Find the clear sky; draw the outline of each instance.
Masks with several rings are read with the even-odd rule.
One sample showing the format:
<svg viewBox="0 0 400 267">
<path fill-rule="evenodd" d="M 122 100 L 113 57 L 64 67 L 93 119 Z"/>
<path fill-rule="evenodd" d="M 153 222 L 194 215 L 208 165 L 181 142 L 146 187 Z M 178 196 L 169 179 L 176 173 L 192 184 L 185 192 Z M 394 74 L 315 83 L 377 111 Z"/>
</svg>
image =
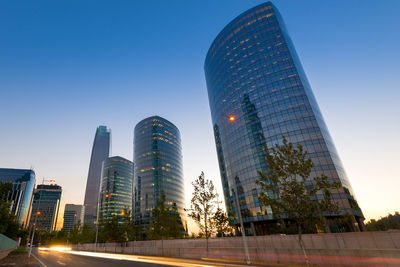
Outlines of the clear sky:
<svg viewBox="0 0 400 267">
<path fill-rule="evenodd" d="M 83 204 L 84 195 L 90 156 L 95 130 L 98 125 L 106 125 L 112 129 L 112 155 L 118 155 L 133 160 L 133 128 L 141 119 L 157 114 L 173 122 L 181 131 L 183 148 L 186 202 L 191 198 L 191 183 L 202 171 L 213 180 L 222 194 L 203 67 L 205 56 L 212 41 L 223 27 L 242 12 L 262 2 L 257 0 L 147 1 L 80 1 L 0 1 L 0 167 L 17 168 L 34 168 L 39 182 L 43 177 L 56 180 L 63 188 L 63 203 Z M 398 80 L 400 72 L 400 1 L 311 0 L 305 1 L 277 0 L 273 2 L 281 12 L 301 60 L 360 205 L 367 219 L 383 216 L 400 209 L 400 84 Z"/>
</svg>

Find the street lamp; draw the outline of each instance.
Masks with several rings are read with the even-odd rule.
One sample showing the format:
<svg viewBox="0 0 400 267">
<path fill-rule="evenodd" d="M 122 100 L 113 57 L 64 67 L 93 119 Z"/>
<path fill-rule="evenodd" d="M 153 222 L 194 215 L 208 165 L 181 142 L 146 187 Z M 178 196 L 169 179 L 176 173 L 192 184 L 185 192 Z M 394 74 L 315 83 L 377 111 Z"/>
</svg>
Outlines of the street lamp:
<svg viewBox="0 0 400 267">
<path fill-rule="evenodd" d="M 43 190 L 40 191 L 40 192 L 38 204 L 35 220 L 34 225 L 32 227 L 32 236 L 30 242 L 30 247 L 28 257 L 30 257 L 32 251 L 32 247 L 34 239 L 35 231 L 39 229 L 37 226 L 36 228 L 38 216 L 41 214 L 40 209 L 40 204 L 42 196 L 42 192 Z M 46 182 L 55 183 L 55 181 L 54 179 L 48 180 L 45 180 L 45 178 L 42 179 L 42 185 L 46 181 Z M 33 203 L 32 204 L 33 206 Z"/>
<path fill-rule="evenodd" d="M 32 251 L 32 247 L 34 239 L 35 231 L 39 229 L 36 227 L 37 223 L 38 216 L 42 213 L 39 211 L 37 211 L 36 214 L 35 221 L 32 228 L 33 228 L 32 238 L 31 239 L 29 253 L 28 257 L 30 257 Z M 39 197 L 39 201 L 40 203 L 40 199 Z"/>
<path fill-rule="evenodd" d="M 98 217 L 96 222 L 95 220 L 94 223 L 96 225 L 96 229 L 95 244 L 95 252 L 97 252 L 97 248 L 98 234 Z"/>
<path fill-rule="evenodd" d="M 97 210 L 97 217 L 95 222 L 94 223 L 96 226 L 95 244 L 95 253 L 97 250 L 98 237 L 99 227 L 98 228 L 99 221 L 100 205 L 100 201 L 98 201 Z M 110 194 L 105 194 L 104 196 L 108 202 L 108 198 L 110 197 Z M 100 200 L 100 195 L 102 194 L 99 194 L 99 196 L 98 200 Z M 107 214 L 108 212 L 108 204 L 107 206 Z"/>
<path fill-rule="evenodd" d="M 224 129 L 224 137 L 226 145 L 228 157 L 231 173 L 232 179 L 232 183 L 234 187 L 235 197 L 237 205 L 236 204 L 237 209 L 237 213 L 239 218 L 240 225 L 242 230 L 242 235 L 245 252 L 247 265 L 251 263 L 248 248 L 244 225 L 242 217 L 241 212 L 238 194 L 236 183 L 236 181 L 234 181 L 234 179 L 232 164 L 229 145 L 228 143 L 228 139 L 226 137 L 226 128 L 225 123 L 224 124 L 225 119 L 223 116 L 222 122 Z M 229 122 L 232 123 L 236 121 L 236 116 L 232 114 L 226 117 Z"/>
</svg>

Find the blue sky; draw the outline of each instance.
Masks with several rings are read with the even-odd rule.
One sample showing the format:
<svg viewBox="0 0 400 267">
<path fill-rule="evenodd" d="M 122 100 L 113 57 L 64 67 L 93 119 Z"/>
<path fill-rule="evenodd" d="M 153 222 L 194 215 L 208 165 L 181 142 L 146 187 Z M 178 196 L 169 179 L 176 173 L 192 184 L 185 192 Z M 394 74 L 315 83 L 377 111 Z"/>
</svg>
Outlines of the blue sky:
<svg viewBox="0 0 400 267">
<path fill-rule="evenodd" d="M 202 171 L 221 188 L 203 68 L 205 56 L 212 41 L 223 27 L 242 12 L 262 2 L 254 0 L 182 1 L 0 1 L 0 167 L 34 168 L 39 179 L 55 179 L 64 189 L 64 202 L 78 204 L 83 202 L 91 149 L 96 127 L 101 124 L 112 128 L 112 154 L 132 159 L 133 127 L 143 118 L 157 114 L 175 123 L 181 131 L 184 161 L 184 171 L 187 190 L 186 201 L 190 201 L 191 183 Z M 273 2 L 282 14 L 361 206 L 367 218 L 379 217 L 399 209 L 400 197 L 397 192 L 400 185 L 399 105 L 400 94 L 398 78 L 400 66 L 400 22 L 398 18 L 400 2 L 395 0 L 377 1 L 314 0 L 304 1 L 278 0 Z"/>
</svg>

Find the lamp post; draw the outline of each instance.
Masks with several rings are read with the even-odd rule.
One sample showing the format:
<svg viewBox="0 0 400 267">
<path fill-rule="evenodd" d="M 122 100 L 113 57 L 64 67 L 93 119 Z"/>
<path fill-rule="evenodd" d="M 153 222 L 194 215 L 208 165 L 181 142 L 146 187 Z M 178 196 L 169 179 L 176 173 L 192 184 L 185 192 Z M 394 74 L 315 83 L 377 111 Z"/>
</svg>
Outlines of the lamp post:
<svg viewBox="0 0 400 267">
<path fill-rule="evenodd" d="M 94 222 L 96 226 L 96 230 L 95 243 L 95 253 L 97 251 L 97 247 L 98 235 L 98 217 L 97 220 Z"/>
<path fill-rule="evenodd" d="M 38 217 L 41 213 L 42 212 L 38 211 L 36 213 L 35 221 L 33 225 L 32 237 L 31 238 L 30 247 L 28 256 L 29 258 L 32 252 L 32 247 L 34 239 L 34 237 L 36 229 L 37 221 Z M 40 203 L 40 199 L 39 197 L 39 201 Z"/>
<path fill-rule="evenodd" d="M 245 251 L 246 259 L 246 263 L 249 264 L 251 263 L 248 248 L 244 225 L 242 217 L 241 212 L 238 194 L 236 183 L 236 181 L 234 181 L 232 164 L 229 145 L 228 143 L 228 139 L 226 137 L 226 127 L 224 122 L 226 118 L 223 118 L 222 121 L 224 133 L 224 137 L 226 145 L 228 157 L 231 173 L 232 179 L 232 183 L 234 187 L 235 197 L 237 205 L 236 204 L 237 210 L 237 212 L 240 224 L 242 231 L 242 237 Z M 232 123 L 236 121 L 236 117 L 234 115 L 230 115 L 226 117 L 230 123 Z"/>
<path fill-rule="evenodd" d="M 100 201 L 98 201 L 97 216 L 96 221 L 93 223 L 96 225 L 96 229 L 95 244 L 95 253 L 97 250 L 98 236 L 99 226 L 98 228 L 99 221 L 100 205 Z M 111 195 L 107 193 L 104 195 L 107 201 L 108 202 L 108 199 L 110 196 Z M 107 204 L 107 212 L 108 210 L 108 203 Z"/>
<path fill-rule="evenodd" d="M 69 243 L 69 238 L 71 229 L 68 229 L 67 238 L 66 246 L 68 247 Z M 76 227 L 75 226 L 75 222 L 77 215 L 74 211 L 74 218 L 72 228 Z"/>
<path fill-rule="evenodd" d="M 42 196 L 42 189 L 40 192 L 39 198 L 38 205 L 36 213 L 35 221 L 32 228 L 32 236 L 30 242 L 30 247 L 28 255 L 28 257 L 30 257 L 32 250 L 33 243 L 36 229 L 37 221 L 39 215 L 41 214 L 40 209 L 40 204 Z M 53 183 L 56 181 L 54 180 L 45 180 L 43 177 L 42 182 L 43 185 L 45 181 L 48 182 Z M 33 206 L 33 203 L 32 204 Z"/>
</svg>

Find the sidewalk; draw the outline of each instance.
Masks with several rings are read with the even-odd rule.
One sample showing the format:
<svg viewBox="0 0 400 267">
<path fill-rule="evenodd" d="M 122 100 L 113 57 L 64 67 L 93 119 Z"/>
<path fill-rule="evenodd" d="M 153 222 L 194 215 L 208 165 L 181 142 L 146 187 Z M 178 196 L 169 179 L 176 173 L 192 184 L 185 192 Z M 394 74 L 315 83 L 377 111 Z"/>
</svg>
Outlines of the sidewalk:
<svg viewBox="0 0 400 267">
<path fill-rule="evenodd" d="M 14 266 L 29 267 L 33 267 L 40 266 L 40 263 L 33 257 L 28 258 L 28 256 L 27 252 L 15 254 L 11 251 L 6 257 L 0 260 L 0 266 L 11 266 L 16 267 Z"/>
</svg>

